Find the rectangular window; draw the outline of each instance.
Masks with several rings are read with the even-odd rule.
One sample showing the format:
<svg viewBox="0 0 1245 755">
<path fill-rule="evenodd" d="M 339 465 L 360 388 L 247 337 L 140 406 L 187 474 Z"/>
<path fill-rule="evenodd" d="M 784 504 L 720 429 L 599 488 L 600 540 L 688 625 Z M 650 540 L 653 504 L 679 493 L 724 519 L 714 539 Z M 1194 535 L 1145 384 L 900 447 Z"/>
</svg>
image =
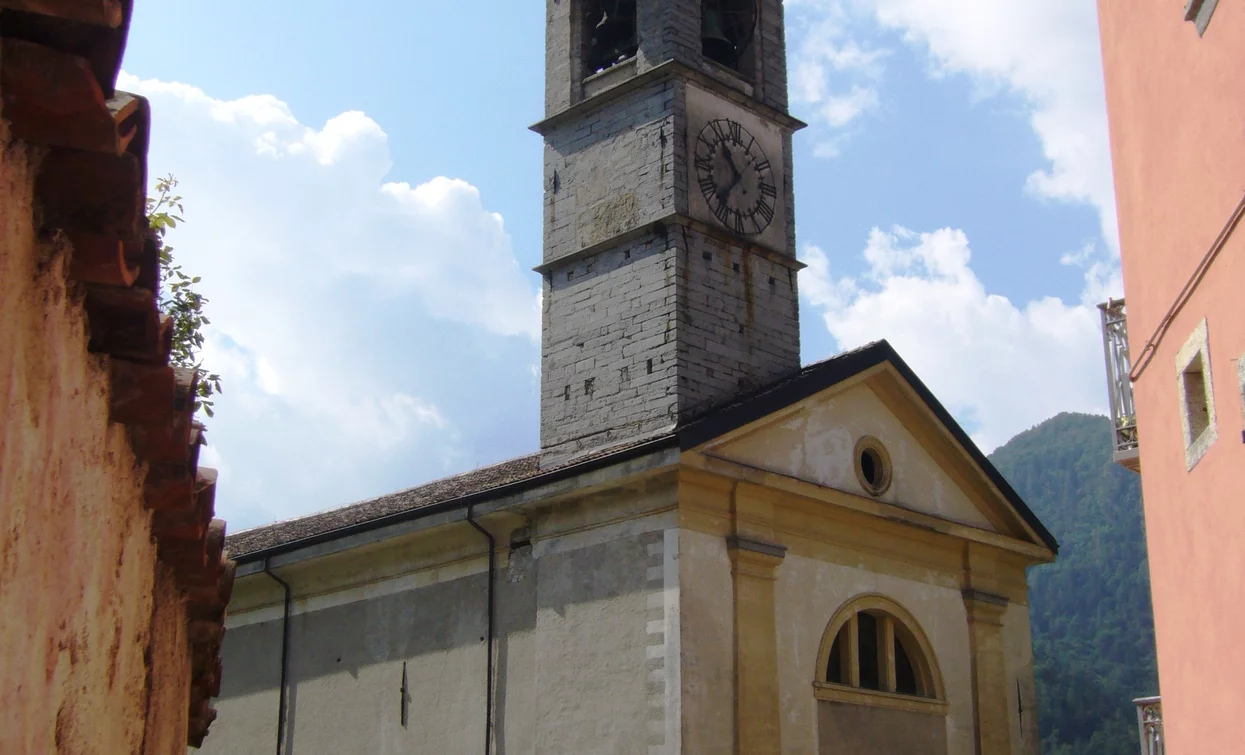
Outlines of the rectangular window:
<svg viewBox="0 0 1245 755">
<path fill-rule="evenodd" d="M 1206 375 L 1200 352 L 1185 368 L 1181 375 L 1181 388 L 1184 400 L 1187 423 L 1186 445 L 1193 445 L 1210 426 L 1210 411 L 1206 388 Z"/>
<path fill-rule="evenodd" d="M 1214 396 L 1208 340 L 1207 322 L 1204 318 L 1179 351 L 1176 358 L 1177 384 L 1180 400 L 1180 413 L 1186 457 L 1186 466 L 1190 471 L 1218 437 L 1215 416 Z"/>
<path fill-rule="evenodd" d="M 636 0 L 586 0 L 582 5 L 582 31 L 584 75 L 589 76 L 605 70 L 635 56 L 638 47 L 637 38 L 637 21 Z"/>
<path fill-rule="evenodd" d="M 1204 35 L 1219 0 L 1186 0 L 1184 20 L 1194 23 L 1200 36 Z"/>
</svg>

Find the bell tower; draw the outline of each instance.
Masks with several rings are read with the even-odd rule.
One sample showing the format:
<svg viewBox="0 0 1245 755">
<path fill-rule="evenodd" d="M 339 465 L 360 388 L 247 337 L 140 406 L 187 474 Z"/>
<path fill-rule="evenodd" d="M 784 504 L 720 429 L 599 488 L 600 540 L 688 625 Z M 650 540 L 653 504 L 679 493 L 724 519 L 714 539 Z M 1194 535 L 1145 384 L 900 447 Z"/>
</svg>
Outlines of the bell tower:
<svg viewBox="0 0 1245 755">
<path fill-rule="evenodd" d="M 782 0 L 547 0 L 546 118 L 532 128 L 545 138 L 543 280 L 541 422 L 542 464 L 558 463 L 595 450 L 660 435 L 741 394 L 800 369 L 791 146 L 793 132 L 805 125 L 789 116 Z"/>
</svg>

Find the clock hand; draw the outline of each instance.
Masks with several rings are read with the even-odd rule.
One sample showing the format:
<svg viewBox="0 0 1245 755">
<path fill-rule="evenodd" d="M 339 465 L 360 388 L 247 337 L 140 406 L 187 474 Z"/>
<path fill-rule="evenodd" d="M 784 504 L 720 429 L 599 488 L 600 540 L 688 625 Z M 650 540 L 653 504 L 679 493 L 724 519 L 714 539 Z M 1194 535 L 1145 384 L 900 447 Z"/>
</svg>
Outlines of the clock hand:
<svg viewBox="0 0 1245 755">
<path fill-rule="evenodd" d="M 719 200 L 725 201 L 729 195 L 742 179 L 742 175 L 735 164 L 730 150 L 723 143 L 722 148 L 722 154 L 725 157 L 733 175 L 732 179 L 729 185 L 724 188 L 719 188 L 718 194 Z"/>
<path fill-rule="evenodd" d="M 723 144 L 722 149 L 724 156 L 725 156 L 734 176 L 734 182 L 737 183 L 741 179 L 741 175 L 733 160 L 732 152 Z"/>
</svg>

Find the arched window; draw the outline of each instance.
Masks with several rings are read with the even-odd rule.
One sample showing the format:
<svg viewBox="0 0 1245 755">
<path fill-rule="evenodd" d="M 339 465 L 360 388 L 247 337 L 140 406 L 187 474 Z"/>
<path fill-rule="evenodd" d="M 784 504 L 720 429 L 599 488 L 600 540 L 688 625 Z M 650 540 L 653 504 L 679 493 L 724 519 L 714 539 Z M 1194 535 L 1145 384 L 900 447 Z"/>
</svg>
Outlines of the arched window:
<svg viewBox="0 0 1245 755">
<path fill-rule="evenodd" d="M 863 690 L 935 701 L 943 700 L 942 683 L 930 645 L 913 618 L 897 603 L 881 596 L 869 595 L 853 599 L 839 609 L 827 627 L 822 643 L 815 686 L 820 690 Z"/>
</svg>

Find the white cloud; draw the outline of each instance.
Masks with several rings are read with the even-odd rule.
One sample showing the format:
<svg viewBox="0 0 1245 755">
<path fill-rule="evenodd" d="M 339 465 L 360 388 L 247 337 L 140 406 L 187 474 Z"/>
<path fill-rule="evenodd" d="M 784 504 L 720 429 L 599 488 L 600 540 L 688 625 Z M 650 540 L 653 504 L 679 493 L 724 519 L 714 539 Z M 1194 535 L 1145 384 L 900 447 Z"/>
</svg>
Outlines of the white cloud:
<svg viewBox="0 0 1245 755">
<path fill-rule="evenodd" d="M 841 127 L 846 125 L 868 110 L 878 105 L 878 95 L 875 90 L 859 86 L 853 86 L 849 92 L 841 95 L 830 95 L 820 102 L 817 112 L 823 122 L 832 127 Z"/>
<path fill-rule="evenodd" d="M 1122 291 L 1118 260 L 1118 239 L 1095 4 L 1081 0 L 1011 0 L 999 4 L 976 0 L 786 0 L 804 24 L 796 52 L 795 101 L 814 105 L 815 122 L 827 127 L 852 123 L 862 113 L 885 106 L 884 96 L 860 97 L 859 106 L 825 110 L 832 88 L 863 74 L 870 92 L 882 92 L 878 58 L 862 69 L 837 65 L 835 52 L 888 31 L 929 54 L 929 77 L 967 76 L 982 100 L 1003 93 L 1021 101 L 1047 162 L 1036 166 L 1023 188 L 1033 197 L 1092 206 L 1097 210 L 1104 245 L 1091 243 L 1059 260 L 1084 272 L 1081 300 L 1073 305 L 1049 296 L 1018 304 L 987 290 L 972 270 L 969 242 L 963 232 L 947 229 L 918 235 L 904 229 L 873 230 L 863 256 L 868 270 L 858 279 L 834 275 L 826 255 L 816 247 L 805 248 L 808 268 L 800 278 L 804 298 L 818 310 L 841 349 L 886 337 L 958 417 L 974 430 L 975 438 L 987 451 L 1022 430 L 1063 410 L 1104 410 L 1099 319 L 1095 304 Z M 814 135 L 816 155 L 834 156 L 843 147 L 843 135 Z"/>
<path fill-rule="evenodd" d="M 796 32 L 790 64 L 791 74 L 791 97 L 794 104 L 807 106 L 815 141 L 814 150 L 817 157 L 836 157 L 842 144 L 863 116 L 879 106 L 877 84 L 884 72 L 884 62 L 889 50 L 862 45 L 853 35 L 852 20 L 840 3 L 821 0 L 788 0 L 787 7 L 790 13 L 788 24 Z"/>
<path fill-rule="evenodd" d="M 1030 107 L 1030 121 L 1050 164 L 1029 176 L 1028 188 L 1038 196 L 1091 204 L 1099 210 L 1103 236 L 1115 250 L 1118 243 L 1096 4 L 1082 0 L 1013 0 L 990 3 L 977 0 L 867 0 L 884 26 L 899 30 L 909 42 L 926 45 L 937 74 L 969 74 L 982 88 L 1001 87 L 1021 97 Z"/>
<path fill-rule="evenodd" d="M 865 106 L 814 109 L 814 121 L 840 127 L 881 104 L 877 94 L 885 49 L 869 47 L 859 40 L 878 37 L 878 27 L 898 33 L 906 43 L 923 48 L 929 53 L 931 75 L 936 78 L 958 74 L 970 77 L 982 98 L 1004 91 L 1020 98 L 1028 107 L 1030 124 L 1042 146 L 1048 164 L 1033 171 L 1025 187 L 1037 197 L 1090 204 L 1099 211 L 1102 234 L 1111 250 L 1118 250 L 1118 242 L 1096 6 L 1085 0 L 1010 0 L 990 3 L 977 0 L 787 0 L 799 42 L 794 46 L 793 101 L 814 106 L 862 87 L 873 93 L 874 100 L 858 93 L 856 102 Z"/>
<path fill-rule="evenodd" d="M 479 394 L 504 401 L 511 381 L 527 402 L 534 392 L 521 376 L 535 359 L 540 328 L 536 277 L 520 269 L 501 216 L 487 209 L 477 188 L 462 180 L 436 176 L 417 184 L 385 180 L 391 168 L 387 137 L 380 125 L 361 112 L 344 112 L 317 129 L 300 123 L 287 104 L 268 94 L 221 101 L 194 87 L 122 75 L 119 87 L 150 97 L 156 118 L 149 162 L 153 175 L 176 174 L 185 197 L 187 222 L 169 235 L 178 261 L 201 280 L 211 321 L 204 352 L 207 367 L 222 374 L 225 392 L 209 425 L 210 459 L 225 469 L 218 506 L 234 528 L 341 504 L 421 481 L 472 455 L 462 425 L 477 422 Z M 525 355 L 484 375 L 470 373 L 481 360 L 511 359 Z"/>
<path fill-rule="evenodd" d="M 1096 308 L 1087 302 L 1070 305 L 1049 296 L 1019 305 L 988 291 L 970 268 L 971 249 L 963 231 L 948 229 L 918 234 L 900 227 L 888 231 L 873 230 L 863 253 L 868 271 L 859 279 L 836 277 L 823 250 L 806 246 L 803 256 L 809 267 L 801 274 L 802 295 L 819 313 L 841 348 L 849 349 L 877 339 L 887 339 L 955 416 L 963 421 L 983 450 L 989 451 L 1017 433 L 1065 410 L 1104 412 L 1101 345 Z"/>
</svg>

